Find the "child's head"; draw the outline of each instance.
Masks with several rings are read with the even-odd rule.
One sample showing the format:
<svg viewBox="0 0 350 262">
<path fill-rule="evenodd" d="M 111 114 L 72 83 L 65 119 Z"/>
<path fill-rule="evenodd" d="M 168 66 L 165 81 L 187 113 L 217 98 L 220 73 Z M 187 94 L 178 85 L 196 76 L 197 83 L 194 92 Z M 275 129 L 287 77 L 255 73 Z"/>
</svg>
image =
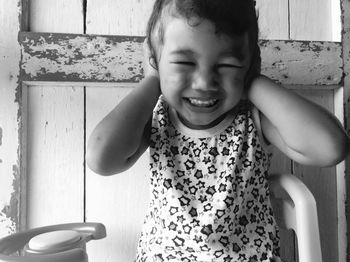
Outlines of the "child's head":
<svg viewBox="0 0 350 262">
<path fill-rule="evenodd" d="M 164 33 L 168 21 L 174 17 L 186 19 L 189 24 L 195 26 L 202 20 L 208 20 L 213 23 L 218 34 L 224 34 L 231 37 L 234 37 L 248 33 L 249 41 L 249 51 L 251 55 L 251 66 L 250 75 L 256 75 L 260 73 L 260 50 L 258 46 L 258 30 L 257 19 L 255 9 L 255 1 L 251 0 L 155 0 L 154 6 L 147 27 L 147 38 L 153 64 L 156 69 L 158 67 L 157 56 L 164 42 Z"/>
<path fill-rule="evenodd" d="M 229 111 L 235 107 L 244 96 L 244 87 L 249 85 L 250 75 L 255 75 L 259 73 L 260 63 L 260 55 L 257 43 L 258 31 L 254 5 L 252 0 L 156 0 L 153 12 L 149 21 L 147 35 L 152 60 L 159 73 L 162 94 L 172 109 L 176 110 L 182 122 L 192 128 L 202 129 L 216 125 Z"/>
</svg>

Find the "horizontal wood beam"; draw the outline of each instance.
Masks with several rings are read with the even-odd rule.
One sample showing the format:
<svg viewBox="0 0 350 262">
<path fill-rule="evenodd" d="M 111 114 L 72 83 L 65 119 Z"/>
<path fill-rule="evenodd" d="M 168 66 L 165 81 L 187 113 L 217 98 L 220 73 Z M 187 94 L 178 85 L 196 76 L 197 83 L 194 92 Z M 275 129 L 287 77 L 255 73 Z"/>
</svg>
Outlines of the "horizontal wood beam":
<svg viewBox="0 0 350 262">
<path fill-rule="evenodd" d="M 68 34 L 36 33 L 30 32 L 19 32 L 19 39 L 22 51 L 21 72 L 21 81 L 77 82 L 96 83 L 107 82 L 111 83 L 138 82 L 143 76 L 143 52 L 142 45 L 145 37 L 123 36 L 112 36 Z M 283 84 L 304 85 L 338 85 L 342 79 L 342 48 L 341 43 L 329 42 L 262 40 L 258 43 L 261 47 L 262 65 L 262 73 Z"/>
</svg>

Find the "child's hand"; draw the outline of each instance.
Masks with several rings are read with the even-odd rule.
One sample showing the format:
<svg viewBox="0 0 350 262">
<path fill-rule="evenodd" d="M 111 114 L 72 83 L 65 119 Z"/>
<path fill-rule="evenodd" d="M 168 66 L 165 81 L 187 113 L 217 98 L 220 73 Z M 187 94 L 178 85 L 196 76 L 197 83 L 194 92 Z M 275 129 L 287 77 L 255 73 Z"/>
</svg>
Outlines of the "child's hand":
<svg viewBox="0 0 350 262">
<path fill-rule="evenodd" d="M 154 56 L 152 56 L 151 52 L 147 43 L 148 39 L 146 38 L 143 43 L 144 59 L 144 73 L 145 77 L 150 76 L 155 76 L 159 78 L 159 74 L 156 65 L 156 61 Z"/>
</svg>

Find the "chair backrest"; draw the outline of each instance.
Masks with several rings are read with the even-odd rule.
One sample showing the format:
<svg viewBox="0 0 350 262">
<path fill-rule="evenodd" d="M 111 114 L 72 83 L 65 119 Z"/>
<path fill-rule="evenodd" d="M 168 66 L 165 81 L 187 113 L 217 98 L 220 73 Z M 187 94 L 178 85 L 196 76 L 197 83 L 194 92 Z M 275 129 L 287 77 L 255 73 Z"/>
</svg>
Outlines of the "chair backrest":
<svg viewBox="0 0 350 262">
<path fill-rule="evenodd" d="M 322 262 L 322 255 L 318 223 L 317 208 L 315 198 L 303 182 L 295 176 L 290 174 L 274 174 L 269 177 L 270 189 L 272 195 L 271 200 L 274 206 L 275 205 L 280 207 L 274 210 L 278 225 L 282 228 L 288 229 L 292 229 L 295 233 L 297 237 L 298 251 L 298 262 Z"/>
</svg>

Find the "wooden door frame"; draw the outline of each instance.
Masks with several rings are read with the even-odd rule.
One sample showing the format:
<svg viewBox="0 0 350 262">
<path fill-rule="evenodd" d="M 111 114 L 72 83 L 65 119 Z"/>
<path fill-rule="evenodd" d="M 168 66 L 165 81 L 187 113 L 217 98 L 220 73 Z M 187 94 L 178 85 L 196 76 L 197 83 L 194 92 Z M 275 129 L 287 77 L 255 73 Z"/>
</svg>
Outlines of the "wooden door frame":
<svg viewBox="0 0 350 262">
<path fill-rule="evenodd" d="M 130 82 L 135 83 L 142 79 L 143 75 L 141 56 L 143 37 L 108 36 L 98 35 L 68 34 L 34 33 L 28 32 L 28 10 L 29 0 L 22 0 L 21 31 L 18 38 L 21 48 L 20 79 L 18 89 L 21 119 L 20 130 L 21 145 L 19 149 L 21 183 L 18 185 L 20 194 L 19 229 L 23 229 L 25 224 L 26 209 L 25 148 L 25 131 L 26 85 L 48 85 L 59 82 L 63 85 L 82 86 L 111 86 L 116 83 Z M 343 29 L 341 43 L 325 42 L 264 40 L 260 41 L 263 62 L 262 67 L 262 73 L 286 86 L 297 85 L 307 86 L 318 85 L 322 88 L 336 89 L 339 85 L 343 87 L 338 95 L 343 96 L 344 114 L 344 125 L 349 135 L 350 133 L 350 1 L 341 0 Z M 345 201 L 345 210 L 337 210 L 340 219 L 338 231 L 339 241 L 339 261 L 346 261 L 346 256 L 350 247 L 346 234 L 346 229 L 350 227 L 350 195 L 345 193 L 350 191 L 350 179 L 345 179 L 345 169 L 350 171 L 350 160 L 348 156 L 344 164 L 338 166 L 338 185 L 344 187 L 338 188 L 338 197 Z M 58 49 L 66 55 L 65 61 L 59 59 Z M 127 58 L 127 62 L 120 63 L 120 58 Z M 79 71 L 72 71 L 72 67 L 79 68 Z M 342 110 L 338 110 L 341 117 Z"/>
<path fill-rule="evenodd" d="M 350 135 L 350 0 L 341 0 L 341 6 L 342 28 L 342 48 L 343 52 L 342 54 L 344 75 L 342 81 L 342 86 L 344 86 L 343 102 L 344 110 L 344 126 L 346 130 L 348 135 Z M 350 178 L 347 177 L 344 182 L 344 193 L 346 202 L 345 207 L 345 218 L 344 225 L 347 236 L 344 240 L 345 240 L 344 247 L 343 247 L 346 251 L 346 256 L 344 261 L 350 261 L 350 242 L 348 234 L 350 227 Z M 345 171 L 343 175 L 345 177 L 350 175 L 350 156 L 348 156 L 345 161 Z"/>
</svg>

